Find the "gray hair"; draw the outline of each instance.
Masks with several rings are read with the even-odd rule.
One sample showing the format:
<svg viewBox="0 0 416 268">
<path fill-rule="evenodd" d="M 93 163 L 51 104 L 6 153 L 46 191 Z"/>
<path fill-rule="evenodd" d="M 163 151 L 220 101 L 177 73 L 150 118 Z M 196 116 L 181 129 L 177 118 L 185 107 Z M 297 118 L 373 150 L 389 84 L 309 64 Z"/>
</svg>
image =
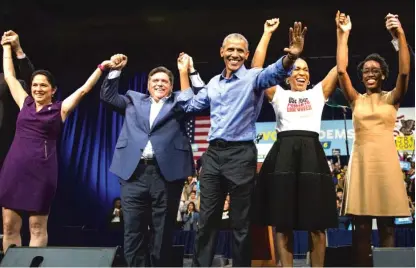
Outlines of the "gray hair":
<svg viewBox="0 0 416 268">
<path fill-rule="evenodd" d="M 246 44 L 246 48 L 248 51 L 249 44 L 247 40 L 242 34 L 236 33 L 232 33 L 228 35 L 224 38 L 222 45 L 222 47 L 224 47 L 226 42 L 232 39 L 236 39 L 244 41 Z"/>
</svg>

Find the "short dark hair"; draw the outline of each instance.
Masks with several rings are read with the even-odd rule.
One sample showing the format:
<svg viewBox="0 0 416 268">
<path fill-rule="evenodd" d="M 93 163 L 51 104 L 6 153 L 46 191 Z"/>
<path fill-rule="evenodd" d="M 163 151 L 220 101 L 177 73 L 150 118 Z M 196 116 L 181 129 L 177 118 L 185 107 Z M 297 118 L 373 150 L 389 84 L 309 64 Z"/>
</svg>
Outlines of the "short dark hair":
<svg viewBox="0 0 416 268">
<path fill-rule="evenodd" d="M 343 189 L 339 188 L 337 190 L 337 194 L 339 192 L 343 192 Z"/>
<path fill-rule="evenodd" d="M 49 71 L 45 70 L 36 70 L 36 71 L 32 73 L 31 79 L 30 81 L 32 85 L 33 80 L 36 75 L 44 75 L 46 77 L 52 88 L 56 88 L 56 84 L 54 76 Z"/>
<path fill-rule="evenodd" d="M 389 75 L 389 67 L 385 59 L 378 54 L 376 53 L 374 53 L 369 55 L 363 60 L 365 61 L 360 62 L 357 67 L 357 72 L 360 82 L 362 79 L 362 71 L 364 64 L 368 61 L 375 61 L 379 63 L 381 68 L 382 73 L 385 77 L 387 79 Z"/>
<path fill-rule="evenodd" d="M 121 201 L 121 198 L 119 197 L 117 197 L 113 199 L 113 207 L 117 201 Z"/>
<path fill-rule="evenodd" d="M 157 73 L 161 72 L 167 74 L 169 78 L 171 85 L 173 85 L 174 81 L 174 77 L 172 72 L 170 70 L 163 66 L 160 66 L 155 68 L 150 71 L 148 76 L 148 80 L 150 80 L 151 76 L 152 76 Z"/>
</svg>

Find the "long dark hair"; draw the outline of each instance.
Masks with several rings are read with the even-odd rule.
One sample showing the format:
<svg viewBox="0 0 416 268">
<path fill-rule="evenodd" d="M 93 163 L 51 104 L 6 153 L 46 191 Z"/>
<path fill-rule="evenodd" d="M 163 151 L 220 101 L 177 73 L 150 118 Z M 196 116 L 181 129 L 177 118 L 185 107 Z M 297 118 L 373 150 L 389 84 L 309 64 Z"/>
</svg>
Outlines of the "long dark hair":
<svg viewBox="0 0 416 268">
<path fill-rule="evenodd" d="M 189 207 L 192 203 L 194 209 L 193 212 L 198 212 L 196 206 L 194 202 L 189 202 L 187 206 L 187 208 L 186 213 L 189 214 Z"/>
</svg>

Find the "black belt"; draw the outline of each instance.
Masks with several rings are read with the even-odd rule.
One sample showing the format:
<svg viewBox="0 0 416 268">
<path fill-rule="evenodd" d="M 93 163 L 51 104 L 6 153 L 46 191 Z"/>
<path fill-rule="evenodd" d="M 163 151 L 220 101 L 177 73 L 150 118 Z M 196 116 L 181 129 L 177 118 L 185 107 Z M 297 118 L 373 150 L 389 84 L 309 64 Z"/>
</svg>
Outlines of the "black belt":
<svg viewBox="0 0 416 268">
<path fill-rule="evenodd" d="M 221 139 L 215 139 L 209 142 L 210 147 L 211 146 L 223 148 L 225 148 L 233 146 L 242 145 L 253 144 L 253 141 L 228 141 Z"/>
<path fill-rule="evenodd" d="M 142 158 L 141 160 L 140 158 L 139 164 L 146 165 L 155 165 L 157 164 L 156 159 L 146 159 Z"/>
</svg>

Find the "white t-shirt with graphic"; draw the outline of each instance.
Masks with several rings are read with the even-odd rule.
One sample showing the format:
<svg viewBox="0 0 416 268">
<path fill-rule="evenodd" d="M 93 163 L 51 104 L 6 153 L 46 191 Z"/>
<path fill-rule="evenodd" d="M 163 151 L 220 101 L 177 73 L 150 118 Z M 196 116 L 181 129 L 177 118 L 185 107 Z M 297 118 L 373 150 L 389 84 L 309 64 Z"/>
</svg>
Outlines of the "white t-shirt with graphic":
<svg viewBox="0 0 416 268">
<path fill-rule="evenodd" d="M 321 118 L 325 101 L 323 93 L 322 83 L 320 82 L 311 89 L 303 91 L 298 91 L 284 90 L 281 86 L 276 86 L 276 91 L 271 102 L 275 112 L 277 124 L 276 127 L 277 132 L 296 130 L 311 131 L 319 134 L 321 125 Z"/>
</svg>

